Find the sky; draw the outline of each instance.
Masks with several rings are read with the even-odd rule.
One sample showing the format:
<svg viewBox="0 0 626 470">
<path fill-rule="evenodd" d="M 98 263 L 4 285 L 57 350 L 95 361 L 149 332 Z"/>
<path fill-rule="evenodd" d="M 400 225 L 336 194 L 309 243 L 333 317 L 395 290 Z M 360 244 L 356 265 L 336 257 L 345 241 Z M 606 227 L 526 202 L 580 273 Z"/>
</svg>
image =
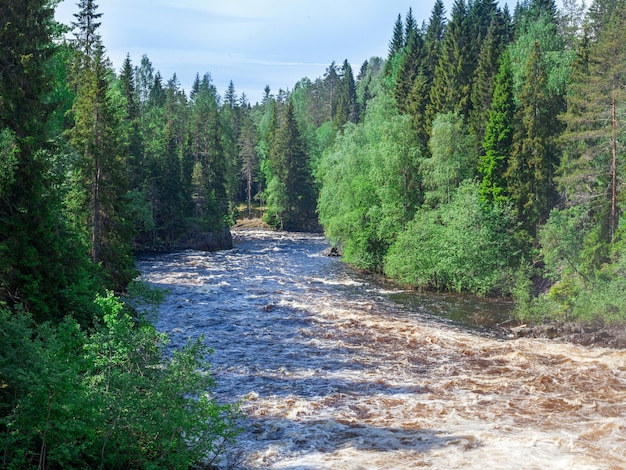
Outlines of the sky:
<svg viewBox="0 0 626 470">
<path fill-rule="evenodd" d="M 364 61 L 374 56 L 387 57 L 389 43 L 398 13 L 404 19 L 410 7 L 419 25 L 429 18 L 435 0 L 152 0 L 97 0 L 98 10 L 102 14 L 100 32 L 108 55 L 118 72 L 128 53 L 134 65 L 138 66 L 144 53 L 166 81 L 175 73 L 183 89 L 189 90 L 197 73 L 201 76 L 208 72 L 222 97 L 232 79 L 238 97 L 243 93 L 252 104 L 260 100 L 267 84 L 275 95 L 280 89 L 291 90 L 300 79 L 307 77 L 313 80 L 322 76 L 333 60 L 340 66 L 346 58 L 356 74 Z M 76 19 L 72 15 L 78 11 L 77 0 L 63 0 L 56 9 L 56 19 L 68 25 Z M 452 7 L 452 0 L 444 0 L 447 15 Z"/>
</svg>

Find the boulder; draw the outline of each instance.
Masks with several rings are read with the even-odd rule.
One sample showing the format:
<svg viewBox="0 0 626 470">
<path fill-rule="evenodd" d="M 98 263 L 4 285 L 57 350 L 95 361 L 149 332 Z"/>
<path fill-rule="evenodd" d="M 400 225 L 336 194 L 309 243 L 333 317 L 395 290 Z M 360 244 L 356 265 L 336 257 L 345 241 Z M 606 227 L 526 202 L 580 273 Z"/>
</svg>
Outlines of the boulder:
<svg viewBox="0 0 626 470">
<path fill-rule="evenodd" d="M 342 255 L 337 247 L 329 247 L 324 250 L 320 253 L 324 256 L 333 257 L 339 257 Z"/>
</svg>

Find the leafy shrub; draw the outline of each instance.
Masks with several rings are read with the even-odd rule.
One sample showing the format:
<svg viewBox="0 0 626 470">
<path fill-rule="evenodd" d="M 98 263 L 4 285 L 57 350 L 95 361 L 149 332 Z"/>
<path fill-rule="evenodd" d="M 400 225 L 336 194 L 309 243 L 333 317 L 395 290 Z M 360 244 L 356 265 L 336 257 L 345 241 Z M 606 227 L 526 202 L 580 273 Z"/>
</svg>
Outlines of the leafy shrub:
<svg viewBox="0 0 626 470">
<path fill-rule="evenodd" d="M 2 465 L 8 468 L 187 468 L 204 463 L 218 461 L 237 434 L 237 405 L 219 405 L 210 394 L 215 385 L 207 369 L 206 357 L 210 351 L 199 338 L 171 355 L 165 353 L 166 336 L 156 330 L 152 324 L 134 320 L 118 299 L 110 294 L 96 298 L 96 303 L 102 314 L 102 321 L 89 336 L 70 317 L 57 326 L 51 324 L 35 325 L 28 314 L 0 311 L 0 447 L 3 451 Z"/>
<path fill-rule="evenodd" d="M 401 282 L 418 287 L 464 291 L 482 295 L 509 293 L 512 287 L 513 271 L 518 262 L 519 251 L 512 241 L 511 233 L 514 228 L 515 219 L 506 207 L 486 205 L 480 201 L 477 183 L 466 181 L 459 187 L 450 204 L 441 205 L 437 210 L 420 210 L 391 248 L 386 258 L 385 273 Z"/>
</svg>

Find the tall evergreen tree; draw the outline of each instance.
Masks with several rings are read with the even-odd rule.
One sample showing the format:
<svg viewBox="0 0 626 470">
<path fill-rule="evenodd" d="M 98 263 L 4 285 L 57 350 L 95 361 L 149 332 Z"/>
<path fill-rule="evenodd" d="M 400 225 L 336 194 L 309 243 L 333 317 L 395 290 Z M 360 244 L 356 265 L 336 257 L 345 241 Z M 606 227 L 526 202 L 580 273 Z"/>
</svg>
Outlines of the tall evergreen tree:
<svg viewBox="0 0 626 470">
<path fill-rule="evenodd" d="M 423 72 L 425 55 L 423 37 L 420 31 L 416 27 L 410 29 L 410 34 L 407 40 L 407 44 L 403 52 L 399 70 L 396 79 L 394 89 L 394 95 L 401 113 L 407 113 L 410 101 L 410 95 L 418 75 Z"/>
<path fill-rule="evenodd" d="M 4 2 L 2 9 L 2 26 L 0 30 L 0 145 L 0 301 L 11 308 L 19 304 L 32 313 L 37 321 L 57 319 L 73 311 L 72 304 L 79 284 L 91 288 L 88 284 L 87 258 L 81 251 L 80 243 L 71 233 L 67 224 L 61 217 L 61 205 L 52 176 L 49 121 L 56 104 L 52 96 L 53 79 L 49 74 L 56 49 L 53 41 L 54 13 L 47 0 L 25 0 L 18 2 Z"/>
<path fill-rule="evenodd" d="M 564 136 L 571 144 L 569 157 L 565 161 L 562 182 L 571 201 L 579 203 L 594 202 L 591 206 L 603 231 L 604 241 L 613 241 L 619 222 L 619 197 L 622 178 L 620 170 L 623 166 L 621 142 L 625 136 L 623 103 L 626 98 L 626 54 L 623 47 L 626 40 L 626 5 L 620 0 L 610 2 L 598 1 L 591 5 L 589 16 L 592 36 L 581 56 L 584 62 L 579 62 L 568 97 L 568 111 L 563 117 L 568 126 Z"/>
<path fill-rule="evenodd" d="M 441 51 L 442 43 L 446 27 L 445 8 L 442 0 L 435 0 L 431 13 L 425 35 L 426 60 L 425 67 L 425 73 L 432 80 L 436 69 Z"/>
<path fill-rule="evenodd" d="M 385 65 L 385 74 L 389 76 L 392 72 L 392 65 L 394 57 L 398 54 L 401 53 L 406 43 L 405 38 L 405 34 L 404 27 L 401 14 L 399 14 L 395 22 L 391 40 L 389 46 L 388 56 Z"/>
<path fill-rule="evenodd" d="M 269 161 L 274 175 L 276 179 L 275 183 L 276 187 L 274 197 L 275 213 L 284 229 L 296 229 L 306 227 L 312 217 L 314 217 L 316 197 L 309 156 L 299 131 L 294 112 L 293 104 L 288 102 L 283 112 L 272 143 Z"/>
<path fill-rule="evenodd" d="M 499 69 L 500 58 L 505 44 L 502 42 L 500 22 L 497 17 L 494 16 L 482 45 L 474 77 L 471 96 L 472 108 L 470 112 L 470 125 L 479 146 L 482 145 L 490 106 L 492 101 L 493 95 L 495 77 Z"/>
<path fill-rule="evenodd" d="M 125 223 L 123 197 L 128 189 L 126 177 L 127 144 L 121 123 L 123 117 L 116 103 L 112 101 L 110 86 L 112 71 L 99 36 L 96 35 L 92 58 L 86 59 L 82 57 L 83 53 L 79 53 L 78 61 L 83 64 L 79 75 L 75 76 L 76 99 L 72 108 L 73 126 L 69 131 L 70 143 L 81 156 L 79 172 L 84 192 L 83 223 L 89 228 L 90 238 L 91 259 L 96 264 L 101 263 L 109 276 L 113 287 L 119 288 L 130 280 L 132 265 L 130 254 L 130 234 Z M 79 43 L 80 50 L 86 53 L 89 49 Z"/>
<path fill-rule="evenodd" d="M 257 150 L 258 139 L 257 130 L 248 108 L 242 107 L 243 112 L 242 119 L 242 126 L 238 141 L 239 156 L 241 164 L 241 174 L 243 178 L 244 184 L 245 199 L 247 203 L 247 214 L 248 218 L 252 218 L 252 202 L 257 190 L 256 186 L 259 169 L 259 162 Z"/>
<path fill-rule="evenodd" d="M 78 4 L 79 12 L 73 15 L 77 19 L 72 24 L 76 38 L 77 43 L 81 52 L 80 58 L 84 61 L 80 67 L 89 68 L 92 60 L 97 52 L 97 48 L 100 47 L 101 40 L 97 31 L 101 24 L 98 20 L 102 17 L 102 13 L 97 13 L 98 5 L 92 0 L 79 0 Z"/>
<path fill-rule="evenodd" d="M 337 109 L 337 96 L 340 80 L 341 80 L 336 63 L 333 61 L 327 69 L 324 77 L 325 99 L 330 115 L 330 119 L 334 119 Z"/>
<path fill-rule="evenodd" d="M 481 177 L 480 194 L 483 200 L 491 202 L 500 202 L 507 199 L 507 186 L 505 176 L 511 151 L 513 140 L 515 108 L 514 108 L 513 85 L 508 54 L 504 53 L 501 58 L 499 71 L 495 79 L 494 92 L 482 146 L 484 152 L 480 158 L 478 170 Z"/>
<path fill-rule="evenodd" d="M 431 130 L 431 121 L 426 113 L 430 105 L 430 96 L 436 68 L 441 54 L 441 49 L 446 25 L 444 4 L 442 0 L 436 0 L 432 10 L 428 25 L 424 34 L 423 45 L 424 50 L 422 54 L 421 65 L 410 89 L 408 98 L 406 102 L 406 112 L 411 115 L 423 150 L 426 150 Z"/>
<path fill-rule="evenodd" d="M 129 146 L 128 150 L 129 182 L 131 188 L 140 188 L 143 182 L 144 176 L 143 172 L 144 168 L 142 141 L 140 133 L 140 104 L 135 81 L 135 70 L 133 66 L 129 55 L 127 55 L 122 67 L 119 78 L 123 95 L 126 101 L 126 114 L 127 128 L 129 133 L 128 138 Z"/>
<path fill-rule="evenodd" d="M 344 60 L 341 70 L 341 76 L 337 92 L 335 110 L 333 121 L 337 129 L 341 129 L 346 122 L 357 123 L 359 118 L 357 104 L 356 87 L 352 70 L 350 65 L 347 60 Z"/>
<path fill-rule="evenodd" d="M 506 177 L 511 199 L 516 207 L 519 218 L 528 234 L 534 237 L 539 226 L 546 221 L 549 212 L 556 203 L 556 192 L 553 178 L 558 162 L 555 145 L 555 138 L 559 131 L 559 125 L 555 117 L 557 112 L 554 108 L 555 104 L 549 92 L 546 72 L 543 66 L 541 47 L 537 42 L 527 63 L 523 86 L 520 96 L 516 119 L 518 126 L 514 135 L 513 146 Z"/>
<path fill-rule="evenodd" d="M 196 169 L 194 200 L 196 214 L 207 222 L 211 228 L 221 227 L 226 224 L 226 218 L 229 210 L 228 183 L 228 168 L 225 151 L 222 139 L 222 125 L 219 109 L 219 97 L 216 89 L 208 72 L 199 83 L 198 89 L 193 102 L 190 127 L 190 141 L 191 151 Z"/>
<path fill-rule="evenodd" d="M 412 8 L 410 7 L 405 18 L 404 46 L 408 45 L 408 42 L 411 35 L 418 31 L 418 27 L 417 23 L 413 14 Z"/>
<path fill-rule="evenodd" d="M 472 54 L 471 31 L 468 16 L 467 5 L 464 0 L 455 0 L 452 11 L 452 17 L 445 31 L 440 59 L 436 68 L 430 96 L 431 102 L 427 111 L 430 123 L 438 113 L 458 112 L 465 118 L 467 118 L 471 104 L 470 98 L 473 73 L 475 64 L 475 60 Z"/>
</svg>

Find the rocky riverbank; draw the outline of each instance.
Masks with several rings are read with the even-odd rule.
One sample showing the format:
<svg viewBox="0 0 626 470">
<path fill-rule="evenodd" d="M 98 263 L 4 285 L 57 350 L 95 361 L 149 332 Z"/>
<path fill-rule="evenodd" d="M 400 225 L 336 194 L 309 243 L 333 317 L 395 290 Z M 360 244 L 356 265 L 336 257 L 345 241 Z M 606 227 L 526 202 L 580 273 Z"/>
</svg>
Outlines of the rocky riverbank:
<svg viewBox="0 0 626 470">
<path fill-rule="evenodd" d="M 568 342 L 585 346 L 606 347 L 618 349 L 626 349 L 626 325 L 606 325 L 595 322 L 584 323 L 574 322 L 549 322 L 549 323 L 538 325 L 522 325 L 503 328 L 501 332 L 502 336 L 509 338 L 543 338 L 558 341 Z"/>
</svg>

